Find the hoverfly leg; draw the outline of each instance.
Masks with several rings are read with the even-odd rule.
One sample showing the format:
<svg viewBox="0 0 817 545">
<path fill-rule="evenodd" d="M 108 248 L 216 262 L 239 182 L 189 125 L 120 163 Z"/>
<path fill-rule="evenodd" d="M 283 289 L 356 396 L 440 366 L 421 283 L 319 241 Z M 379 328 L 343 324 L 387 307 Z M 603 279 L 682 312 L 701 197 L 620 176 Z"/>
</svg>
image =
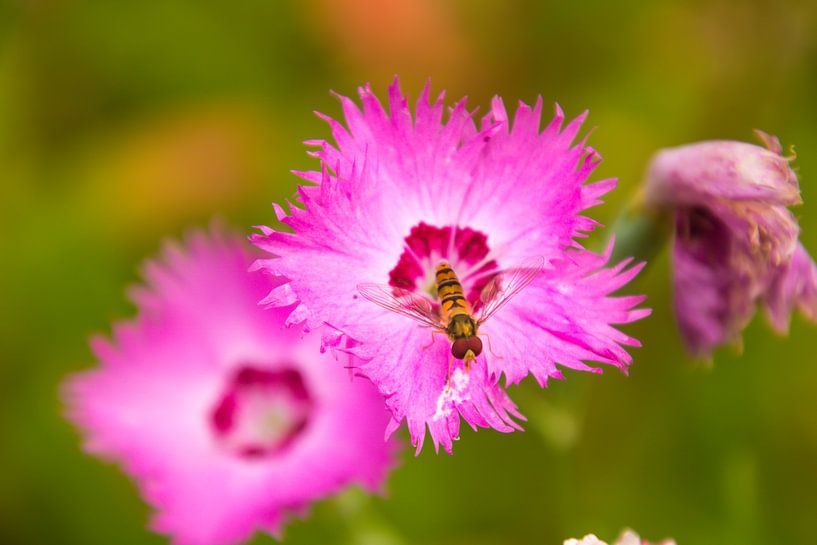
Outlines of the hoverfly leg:
<svg viewBox="0 0 817 545">
<path fill-rule="evenodd" d="M 435 342 L 435 335 L 442 334 L 446 334 L 442 331 L 436 329 L 432 331 L 431 338 L 431 342 L 427 345 L 422 347 L 423 351 L 431 347 Z"/>
<path fill-rule="evenodd" d="M 453 360 L 453 354 L 449 355 L 448 367 L 446 385 L 446 389 L 450 389 Z"/>
<path fill-rule="evenodd" d="M 492 346 L 490 337 L 487 333 L 481 332 L 478 334 L 485 337 L 487 341 L 489 351 L 493 357 L 500 360 L 504 358 L 495 354 L 492 349 Z"/>
</svg>

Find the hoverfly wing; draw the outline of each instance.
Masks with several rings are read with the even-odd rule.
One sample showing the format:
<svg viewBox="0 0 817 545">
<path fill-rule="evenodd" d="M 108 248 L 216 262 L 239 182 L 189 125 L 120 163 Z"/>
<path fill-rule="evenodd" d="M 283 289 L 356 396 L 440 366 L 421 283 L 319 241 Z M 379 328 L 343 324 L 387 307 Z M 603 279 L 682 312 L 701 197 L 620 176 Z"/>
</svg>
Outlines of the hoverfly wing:
<svg viewBox="0 0 817 545">
<path fill-rule="evenodd" d="M 357 287 L 361 295 L 366 299 L 390 311 L 407 316 L 422 324 L 436 328 L 442 328 L 438 315 L 429 301 L 423 297 L 411 291 L 383 284 L 369 283 L 360 283 Z"/>
<path fill-rule="evenodd" d="M 535 279 L 544 267 L 544 257 L 538 256 L 529 259 L 517 266 L 511 267 L 503 270 L 488 283 L 483 289 L 480 297 L 483 305 L 478 322 L 484 322 Z"/>
</svg>

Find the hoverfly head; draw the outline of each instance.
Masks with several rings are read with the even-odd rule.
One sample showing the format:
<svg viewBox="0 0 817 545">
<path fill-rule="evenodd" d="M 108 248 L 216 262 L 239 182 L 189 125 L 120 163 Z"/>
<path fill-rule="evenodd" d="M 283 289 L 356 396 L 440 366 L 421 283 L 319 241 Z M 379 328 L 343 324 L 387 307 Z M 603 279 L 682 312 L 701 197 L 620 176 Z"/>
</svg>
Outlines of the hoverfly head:
<svg viewBox="0 0 817 545">
<path fill-rule="evenodd" d="M 482 342 L 479 337 L 475 336 L 456 339 L 452 344 L 452 355 L 457 359 L 464 360 L 469 363 L 482 353 Z"/>
</svg>

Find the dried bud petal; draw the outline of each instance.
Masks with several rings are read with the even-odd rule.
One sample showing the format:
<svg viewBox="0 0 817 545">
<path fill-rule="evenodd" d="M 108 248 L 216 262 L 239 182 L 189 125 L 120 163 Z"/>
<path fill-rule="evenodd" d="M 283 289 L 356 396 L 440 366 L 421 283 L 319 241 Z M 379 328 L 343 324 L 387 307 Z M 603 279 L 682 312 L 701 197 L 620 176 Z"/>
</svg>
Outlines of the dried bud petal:
<svg viewBox="0 0 817 545">
<path fill-rule="evenodd" d="M 706 198 L 724 199 L 732 201 L 758 201 L 781 205 L 793 205 L 802 203 L 796 175 L 789 164 L 793 157 L 784 157 L 779 153 L 780 145 L 776 138 L 763 134 L 768 148 L 736 141 L 709 141 L 667 149 L 659 152 L 651 162 L 645 198 L 649 202 L 660 205 L 696 204 Z"/>
</svg>

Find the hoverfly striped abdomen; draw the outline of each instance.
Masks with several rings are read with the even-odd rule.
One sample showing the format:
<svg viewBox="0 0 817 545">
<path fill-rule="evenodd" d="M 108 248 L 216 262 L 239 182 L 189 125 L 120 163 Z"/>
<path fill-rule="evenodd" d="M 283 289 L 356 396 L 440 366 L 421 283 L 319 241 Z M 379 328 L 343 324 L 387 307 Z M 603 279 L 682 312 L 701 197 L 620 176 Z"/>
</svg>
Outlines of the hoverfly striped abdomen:
<svg viewBox="0 0 817 545">
<path fill-rule="evenodd" d="M 441 262 L 436 269 L 436 283 L 438 300 L 440 301 L 440 311 L 441 317 L 444 323 L 448 322 L 455 317 L 461 315 L 472 316 L 472 309 L 464 294 L 463 288 L 456 274 L 447 262 Z"/>
</svg>

